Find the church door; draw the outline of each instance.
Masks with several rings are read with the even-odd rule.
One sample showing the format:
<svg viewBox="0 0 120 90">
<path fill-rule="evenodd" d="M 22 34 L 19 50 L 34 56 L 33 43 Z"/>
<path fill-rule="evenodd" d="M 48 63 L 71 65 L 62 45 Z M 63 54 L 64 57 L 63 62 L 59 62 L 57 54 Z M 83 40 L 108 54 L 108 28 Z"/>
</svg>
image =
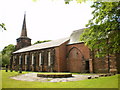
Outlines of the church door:
<svg viewBox="0 0 120 90">
<path fill-rule="evenodd" d="M 89 73 L 89 61 L 85 61 L 85 67 L 86 73 Z"/>
<path fill-rule="evenodd" d="M 80 51 L 78 51 L 80 50 L 76 48 L 72 48 L 69 53 L 67 63 L 67 67 L 68 71 L 73 72 L 81 72 L 82 68 L 82 55 Z"/>
</svg>

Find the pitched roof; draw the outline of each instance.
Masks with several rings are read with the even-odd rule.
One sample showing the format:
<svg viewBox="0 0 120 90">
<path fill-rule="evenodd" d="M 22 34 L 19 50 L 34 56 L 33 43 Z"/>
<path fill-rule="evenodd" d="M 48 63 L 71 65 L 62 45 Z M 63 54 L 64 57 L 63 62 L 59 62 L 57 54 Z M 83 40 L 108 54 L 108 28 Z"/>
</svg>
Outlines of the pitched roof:
<svg viewBox="0 0 120 90">
<path fill-rule="evenodd" d="M 70 37 L 70 41 L 69 41 L 68 45 L 71 44 L 73 44 L 82 42 L 84 41 L 80 41 L 80 36 L 83 32 L 84 28 L 82 29 L 81 29 L 73 31 Z"/>
<path fill-rule="evenodd" d="M 26 14 L 24 14 L 23 26 L 22 27 L 21 37 L 27 37 L 27 33 L 26 22 Z"/>
<path fill-rule="evenodd" d="M 41 43 L 29 46 L 18 50 L 12 53 L 18 53 L 25 52 L 29 51 L 42 49 L 54 47 L 59 46 L 65 42 L 69 40 L 68 36 L 67 38 L 57 39 L 59 40 L 54 40 L 49 42 Z"/>
</svg>

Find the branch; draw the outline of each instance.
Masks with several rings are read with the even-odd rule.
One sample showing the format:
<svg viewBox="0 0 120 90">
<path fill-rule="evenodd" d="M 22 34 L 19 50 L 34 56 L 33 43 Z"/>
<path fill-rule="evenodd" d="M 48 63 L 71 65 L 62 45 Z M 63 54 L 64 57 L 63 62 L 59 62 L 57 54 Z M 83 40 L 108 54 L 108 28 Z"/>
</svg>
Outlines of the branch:
<svg viewBox="0 0 120 90">
<path fill-rule="evenodd" d="M 6 30 L 5 25 L 3 22 L 1 25 L 0 23 L 0 27 L 4 30 Z"/>
</svg>

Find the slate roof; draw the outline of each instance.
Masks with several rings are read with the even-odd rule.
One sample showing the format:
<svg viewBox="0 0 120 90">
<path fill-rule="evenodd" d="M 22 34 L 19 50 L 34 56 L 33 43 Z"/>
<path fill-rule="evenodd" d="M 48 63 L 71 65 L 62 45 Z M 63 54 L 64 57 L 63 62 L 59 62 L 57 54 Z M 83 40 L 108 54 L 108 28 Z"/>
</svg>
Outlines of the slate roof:
<svg viewBox="0 0 120 90">
<path fill-rule="evenodd" d="M 49 42 L 41 43 L 29 46 L 18 50 L 12 53 L 18 53 L 25 52 L 29 51 L 42 49 L 54 47 L 59 46 L 64 43 L 64 42 L 69 41 L 68 44 L 68 45 L 73 44 L 79 43 L 84 41 L 80 41 L 80 36 L 83 32 L 84 28 L 82 29 L 81 29 L 73 31 L 71 35 L 70 36 L 70 37 L 60 39 L 51 41 Z"/>
<path fill-rule="evenodd" d="M 84 32 L 82 31 L 86 28 L 82 28 L 84 29 L 81 29 L 73 31 L 70 37 L 70 41 L 69 41 L 68 45 L 71 44 L 73 44 L 82 42 L 84 41 L 80 41 L 80 35 Z"/>
<path fill-rule="evenodd" d="M 25 52 L 29 51 L 42 49 L 54 47 L 59 46 L 64 43 L 64 42 L 69 41 L 69 37 L 65 38 L 59 39 L 58 40 L 54 40 L 49 42 L 41 43 L 29 46 L 18 50 L 12 53 L 18 53 Z"/>
</svg>

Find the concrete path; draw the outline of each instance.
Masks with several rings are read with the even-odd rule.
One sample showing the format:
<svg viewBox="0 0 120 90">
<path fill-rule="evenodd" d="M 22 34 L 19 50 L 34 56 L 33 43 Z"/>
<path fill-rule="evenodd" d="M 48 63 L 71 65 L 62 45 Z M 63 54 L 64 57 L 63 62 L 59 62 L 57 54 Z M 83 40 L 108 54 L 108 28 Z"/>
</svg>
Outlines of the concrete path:
<svg viewBox="0 0 120 90">
<path fill-rule="evenodd" d="M 92 78 L 99 76 L 97 75 L 71 75 L 74 77 L 64 78 L 49 78 L 37 77 L 37 73 L 26 73 L 28 74 L 17 75 L 19 76 L 9 77 L 12 79 L 24 81 L 32 81 L 45 82 L 63 82 L 76 81 L 88 79 L 88 76 L 94 77 Z"/>
</svg>

